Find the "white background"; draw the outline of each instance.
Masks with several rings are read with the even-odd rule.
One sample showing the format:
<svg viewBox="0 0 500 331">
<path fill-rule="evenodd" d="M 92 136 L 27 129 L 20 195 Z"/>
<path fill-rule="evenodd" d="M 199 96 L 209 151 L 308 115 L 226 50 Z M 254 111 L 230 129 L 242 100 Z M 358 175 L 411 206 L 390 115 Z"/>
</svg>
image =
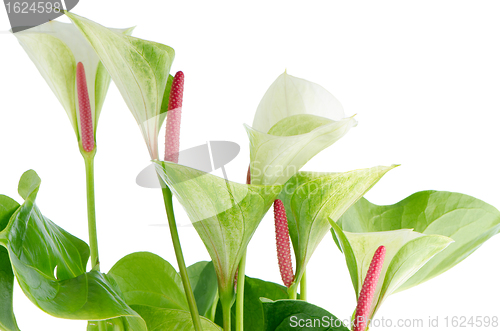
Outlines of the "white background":
<svg viewBox="0 0 500 331">
<path fill-rule="evenodd" d="M 366 196 L 375 203 L 392 204 L 417 191 L 431 189 L 468 193 L 500 208 L 499 142 L 500 104 L 500 3 L 496 1 L 368 1 L 249 2 L 240 5 L 229 2 L 119 1 L 82 0 L 73 12 L 111 27 L 137 26 L 134 35 L 171 45 L 177 52 L 172 71 L 183 70 L 186 76 L 181 148 L 193 147 L 211 140 L 232 140 L 242 145 L 241 153 L 227 168 L 230 179 L 244 183 L 248 162 L 248 142 L 242 123 L 251 124 L 256 107 L 267 88 L 286 68 L 288 73 L 320 84 L 333 93 L 343 104 L 347 115 L 357 114 L 359 124 L 342 139 L 309 162 L 304 169 L 322 171 L 343 171 L 378 165 L 403 164 L 383 178 Z M 0 33 L 0 110 L 0 192 L 20 200 L 17 194 L 17 182 L 24 170 L 35 169 L 43 180 L 38 202 L 41 209 L 48 217 L 70 232 L 87 240 L 84 168 L 72 128 L 63 109 L 13 36 Z M 153 251 L 176 265 L 167 227 L 150 226 L 166 222 L 160 191 L 140 188 L 135 183 L 135 176 L 150 160 L 137 126 L 117 90 L 112 83 L 99 124 L 96 165 L 97 213 L 102 270 L 106 271 L 122 256 L 135 251 Z M 500 240 L 497 236 L 452 270 L 420 286 L 389 297 L 376 317 L 389 319 L 440 317 L 443 329 L 445 316 L 500 316 L 499 258 Z M 327 235 L 308 266 L 309 300 L 342 318 L 348 318 L 355 307 L 355 297 L 343 257 Z M 247 269 L 249 276 L 280 282 L 275 252 L 273 220 L 268 213 L 249 246 Z M 83 330 L 86 323 L 54 319 L 40 311 L 15 287 L 15 312 L 22 330 Z M 181 227 L 180 234 L 188 264 L 209 258 L 193 227 Z M 9 30 L 6 12 L 0 8 L 0 31 Z M 185 212 L 176 206 L 179 222 L 187 223 Z"/>
</svg>

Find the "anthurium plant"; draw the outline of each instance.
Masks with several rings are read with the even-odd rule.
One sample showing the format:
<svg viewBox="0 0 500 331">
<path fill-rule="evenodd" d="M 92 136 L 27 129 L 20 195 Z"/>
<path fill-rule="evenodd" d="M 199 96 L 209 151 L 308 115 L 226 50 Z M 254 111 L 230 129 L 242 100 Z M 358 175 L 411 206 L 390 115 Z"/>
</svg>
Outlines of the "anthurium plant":
<svg viewBox="0 0 500 331">
<path fill-rule="evenodd" d="M 293 318 L 326 317 L 331 325 L 313 330 L 367 330 L 378 309 L 391 294 L 416 286 L 443 273 L 469 256 L 482 244 L 500 231 L 500 213 L 495 207 L 472 197 L 457 193 L 433 191 L 418 192 L 393 205 L 381 206 L 370 203 L 362 196 L 398 165 L 381 165 L 344 172 L 331 171 L 325 173 L 299 171 L 309 160 L 340 139 L 358 124 L 354 116 L 346 115 L 339 101 L 320 85 L 283 73 L 270 86 L 257 108 L 252 126 L 245 125 L 250 147 L 247 183 L 237 183 L 182 164 L 178 158 L 185 73 L 169 74 L 174 58 L 174 49 L 157 42 L 131 37 L 132 29 L 111 29 L 67 11 L 71 23 L 52 22 L 14 34 L 60 102 L 73 127 L 86 168 L 89 244 L 61 228 L 37 207 L 37 197 L 44 194 L 44 185 L 34 170 L 25 171 L 19 182 L 19 200 L 0 194 L 0 331 L 19 331 L 13 308 L 13 287 L 15 280 L 32 304 L 54 317 L 88 321 L 87 330 L 157 331 L 161 330 L 254 331 L 293 330 Z M 110 80 L 115 83 L 143 135 L 163 198 L 176 260 L 172 264 L 152 252 L 136 252 L 123 257 L 110 270 L 100 271 L 96 225 L 94 190 L 94 158 L 97 150 L 96 129 Z M 352 316 L 341 318 L 307 301 L 306 267 L 322 240 L 333 240 L 344 256 L 357 300 Z M 281 273 L 283 285 L 245 276 L 245 259 L 247 248 L 262 219 L 269 212 L 274 213 L 277 254 L 276 271 Z M 204 244 L 211 259 L 186 266 L 175 220 L 173 198 L 180 202 Z M 160 153 L 159 132 L 166 120 L 165 151 Z M 241 169 L 242 179 L 247 169 Z"/>
</svg>

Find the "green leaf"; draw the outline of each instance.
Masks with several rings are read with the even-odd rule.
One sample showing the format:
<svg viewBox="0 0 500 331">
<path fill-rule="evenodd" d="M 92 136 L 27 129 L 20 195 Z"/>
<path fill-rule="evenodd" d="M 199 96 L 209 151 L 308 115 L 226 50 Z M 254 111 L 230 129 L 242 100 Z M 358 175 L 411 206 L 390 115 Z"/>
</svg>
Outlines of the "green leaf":
<svg viewBox="0 0 500 331">
<path fill-rule="evenodd" d="M 158 43 L 116 33 L 96 23 L 67 11 L 66 14 L 73 22 L 91 45 L 118 88 L 127 105 L 135 118 L 139 126 L 147 145 L 152 159 L 158 160 L 158 135 L 162 118 L 162 104 L 169 77 L 169 72 L 174 56 L 174 49 Z"/>
<path fill-rule="evenodd" d="M 197 170 L 170 162 L 155 162 L 157 172 L 171 189 L 185 209 L 199 235 L 203 241 L 213 261 L 218 279 L 221 298 L 226 294 L 233 294 L 234 280 L 237 267 L 250 240 L 261 220 L 281 190 L 282 186 L 264 186 L 240 184 L 231 182 L 219 177 Z"/>
<path fill-rule="evenodd" d="M 213 304 L 217 295 L 218 288 L 217 279 L 214 266 L 212 262 L 202 261 L 194 264 L 188 267 L 187 270 L 189 278 L 197 304 L 199 315 L 206 316 Z"/>
<path fill-rule="evenodd" d="M 290 235 L 295 254 L 296 263 L 295 284 L 301 279 L 310 258 L 319 244 L 331 227 L 328 219 L 330 217 L 336 220 L 352 205 L 359 199 L 389 171 L 396 166 L 380 166 L 371 168 L 357 170 L 341 173 L 329 173 L 299 172 L 286 183 L 278 198 L 283 201 L 286 211 Z"/>
<path fill-rule="evenodd" d="M 184 331 L 193 331 L 195 330 L 193 325 L 191 316 L 189 312 L 180 310 L 160 308 L 140 305 L 142 306 L 133 306 L 134 310 L 140 314 L 147 323 L 147 331 L 163 331 L 167 330 Z M 204 331 L 221 331 L 222 329 L 212 322 L 204 317 L 201 317 L 201 324 Z"/>
<path fill-rule="evenodd" d="M 8 331 L 17 331 L 19 330 L 13 311 L 13 290 L 14 276 L 6 247 L 0 246 L 0 329 Z M 19 204 L 6 196 L 0 195 L 0 231 L 6 227 L 10 218 L 15 211 L 19 208 Z"/>
<path fill-rule="evenodd" d="M 74 25 L 57 21 L 52 21 L 14 34 L 64 108 L 70 120 L 78 139 L 80 139 L 78 105 L 76 94 L 76 64 L 81 61 L 84 65 L 95 132 L 100 113 L 110 82 L 109 76 L 104 69 L 97 56 L 89 44 Z M 109 29 L 118 34 L 130 34 L 134 28 L 128 29 Z"/>
<path fill-rule="evenodd" d="M 121 296 L 128 305 L 146 305 L 161 308 L 167 308 L 185 310 L 189 310 L 186 298 L 183 290 L 181 278 L 174 268 L 166 261 L 160 257 L 152 253 L 146 252 L 137 252 L 128 255 L 117 262 L 109 271 L 108 276 L 113 278 L 120 290 Z"/>
<path fill-rule="evenodd" d="M 494 207 L 478 199 L 463 194 L 439 191 L 423 191 L 414 194 L 403 200 L 393 205 L 381 206 L 370 203 L 365 199 L 361 200 L 344 214 L 339 223 L 344 230 L 354 232 L 362 232 L 385 231 L 400 229 L 411 228 L 420 233 L 446 236 L 453 239 L 454 243 L 445 250 L 437 255 L 408 280 L 397 289 L 400 291 L 418 285 L 444 272 L 463 260 L 476 250 L 483 243 L 500 231 L 500 212 Z"/>
<path fill-rule="evenodd" d="M 264 314 L 260 298 L 263 297 L 273 300 L 286 299 L 288 298 L 287 288 L 284 286 L 254 278 L 245 277 L 245 299 L 244 304 L 245 312 L 245 329 L 250 330 L 263 330 L 264 326 Z"/>
<path fill-rule="evenodd" d="M 287 288 L 281 285 L 275 283 L 269 282 L 254 278 L 249 277 L 245 277 L 245 287 L 244 294 L 245 292 L 244 305 L 244 330 L 264 330 L 264 312 L 260 298 L 264 297 L 271 300 L 288 299 Z"/>
<path fill-rule="evenodd" d="M 315 331 L 349 331 L 349 329 L 336 317 L 327 311 L 321 308 L 307 302 L 298 300 L 283 300 L 273 301 L 266 299 L 262 299 L 265 319 L 266 319 L 264 331 L 306 330 Z"/>
<path fill-rule="evenodd" d="M 264 314 L 262 306 L 261 298 L 265 298 L 273 300 L 288 299 L 287 287 L 271 282 L 264 281 L 259 279 L 246 276 L 245 278 L 244 301 L 244 330 L 264 330 Z M 222 307 L 219 303 L 215 320 L 217 324 L 222 325 L 223 321 L 222 316 Z M 233 328 L 235 327 L 236 313 L 236 308 L 233 304 L 232 311 L 232 320 Z"/>
<path fill-rule="evenodd" d="M 378 247 L 385 246 L 386 253 L 384 262 L 373 300 L 377 304 L 372 305 L 368 318 L 372 318 L 388 295 L 393 293 L 416 272 L 437 254 L 443 250 L 453 241 L 449 238 L 437 235 L 424 235 L 409 229 L 360 233 L 352 233 L 341 229 L 334 220 L 330 219 L 331 224 L 342 246 L 357 298 L 374 254 Z"/>
<path fill-rule="evenodd" d="M 133 330 L 146 330 L 144 321 L 128 306 L 114 289 L 109 279 L 104 275 L 96 271 L 86 273 L 85 269 L 89 256 L 89 249 L 86 243 L 68 233 L 43 216 L 35 203 L 41 181 L 34 171 L 28 171 L 22 176 L 19 186 L 19 193 L 25 198 L 25 202 L 12 214 L 6 227 L 0 233 L 0 242 L 8 251 L 12 268 L 20 286 L 27 297 L 41 309 L 52 316 L 69 319 L 90 320 L 104 320 L 123 316 Z"/>
</svg>

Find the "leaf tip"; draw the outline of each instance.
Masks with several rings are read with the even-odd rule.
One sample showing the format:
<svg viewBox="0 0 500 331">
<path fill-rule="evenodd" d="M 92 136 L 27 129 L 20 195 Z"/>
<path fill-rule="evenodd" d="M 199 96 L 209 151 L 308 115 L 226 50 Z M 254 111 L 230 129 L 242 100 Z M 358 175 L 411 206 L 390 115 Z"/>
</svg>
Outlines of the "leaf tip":
<svg viewBox="0 0 500 331">
<path fill-rule="evenodd" d="M 36 190 L 37 190 L 40 185 L 41 181 L 41 180 L 37 173 L 33 170 L 27 170 L 21 177 L 20 182 L 19 180 L 18 192 L 20 196 L 24 199 L 27 199 L 30 194 Z"/>
</svg>

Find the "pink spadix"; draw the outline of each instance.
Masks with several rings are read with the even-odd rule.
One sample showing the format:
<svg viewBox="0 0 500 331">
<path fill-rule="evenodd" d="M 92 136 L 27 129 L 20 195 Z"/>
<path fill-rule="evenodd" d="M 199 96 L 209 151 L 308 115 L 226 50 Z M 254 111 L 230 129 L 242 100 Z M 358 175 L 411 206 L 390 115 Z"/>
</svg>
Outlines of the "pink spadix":
<svg viewBox="0 0 500 331">
<path fill-rule="evenodd" d="M 290 287 L 294 280 L 294 276 L 292 262 L 291 258 L 290 241 L 288 225 L 285 208 L 282 201 L 277 198 L 274 202 L 274 213 L 275 223 L 276 241 L 278 260 L 281 276 L 283 282 L 286 287 Z"/>
<path fill-rule="evenodd" d="M 178 163 L 180 142 L 180 130 L 184 83 L 184 75 L 182 71 L 178 71 L 175 76 L 172 84 L 167 114 L 165 145 L 165 154 L 164 159 L 171 162 Z"/>
<path fill-rule="evenodd" d="M 368 323 L 369 315 L 373 300 L 374 295 L 385 258 L 386 250 L 384 246 L 380 246 L 375 253 L 372 260 L 366 276 L 359 296 L 355 315 L 353 331 L 365 331 Z"/>
<path fill-rule="evenodd" d="M 77 89 L 79 109 L 80 121 L 80 136 L 82 143 L 83 150 L 86 152 L 90 152 L 94 150 L 95 145 L 94 136 L 93 121 L 91 107 L 88 92 L 85 70 L 83 65 L 80 61 L 77 65 L 76 78 Z"/>
</svg>

